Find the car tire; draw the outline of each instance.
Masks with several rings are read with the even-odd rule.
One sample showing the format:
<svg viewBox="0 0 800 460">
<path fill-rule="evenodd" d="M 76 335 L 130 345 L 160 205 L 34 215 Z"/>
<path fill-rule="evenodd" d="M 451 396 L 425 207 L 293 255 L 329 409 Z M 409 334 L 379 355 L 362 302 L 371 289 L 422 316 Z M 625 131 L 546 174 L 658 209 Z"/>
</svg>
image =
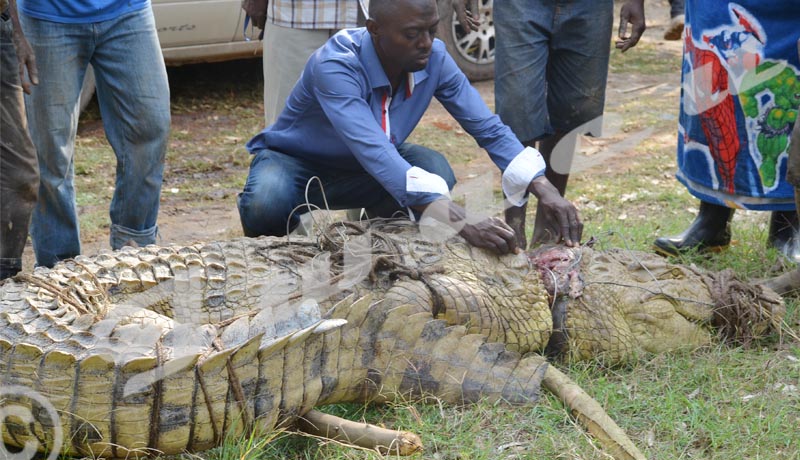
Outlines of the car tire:
<svg viewBox="0 0 800 460">
<path fill-rule="evenodd" d="M 86 72 L 81 90 L 79 104 L 81 114 L 86 107 L 87 107 L 95 93 L 95 78 L 92 66 L 89 65 Z"/>
<path fill-rule="evenodd" d="M 440 3 L 440 23 L 438 33 L 439 38 L 446 44 L 448 51 L 454 59 L 459 67 L 471 81 L 480 81 L 494 78 L 495 32 L 492 13 L 493 0 L 480 0 L 480 14 L 482 21 L 480 30 L 467 32 L 458 21 L 452 7 L 451 1 L 464 1 L 462 0 L 448 0 Z"/>
</svg>

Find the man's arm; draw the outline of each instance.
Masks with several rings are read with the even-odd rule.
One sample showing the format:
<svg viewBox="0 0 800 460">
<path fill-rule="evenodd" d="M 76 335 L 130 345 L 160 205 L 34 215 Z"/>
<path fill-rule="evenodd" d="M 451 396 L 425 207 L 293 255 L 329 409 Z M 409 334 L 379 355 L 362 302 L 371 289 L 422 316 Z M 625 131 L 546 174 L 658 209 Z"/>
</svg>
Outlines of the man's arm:
<svg viewBox="0 0 800 460">
<path fill-rule="evenodd" d="M 549 220 L 559 227 L 551 230 L 556 240 L 562 240 L 571 246 L 579 244 L 582 231 L 582 224 L 573 205 L 559 195 L 556 197 L 547 192 L 556 189 L 543 177 L 537 182 L 537 186 L 533 187 L 533 180 L 544 174 L 545 164 L 538 151 L 532 148 L 525 148 L 507 126 L 494 114 L 490 111 L 481 97 L 448 55 L 445 59 L 440 85 L 437 89 L 436 97 L 465 130 L 473 136 L 481 147 L 486 149 L 493 161 L 503 172 L 503 189 L 511 205 L 518 207 L 525 203 L 527 194 L 532 193 L 541 200 L 549 215 Z M 524 217 L 518 214 L 523 211 L 506 213 L 507 221 L 517 234 L 517 247 L 525 247 Z M 541 186 L 543 180 L 549 187 Z"/>
<path fill-rule="evenodd" d="M 19 20 L 16 3 L 16 0 L 9 0 L 9 9 L 12 23 L 13 33 L 13 41 L 19 64 L 19 80 L 25 93 L 31 94 L 31 85 L 38 85 L 38 74 L 33 51 L 29 43 L 25 37 L 21 26 Z M 28 77 L 26 79 L 26 70 Z"/>
<path fill-rule="evenodd" d="M 537 212 L 542 212 L 543 216 L 537 216 L 537 221 L 548 223 L 547 232 L 551 234 L 549 240 L 557 242 L 563 241 L 567 246 L 576 246 L 580 244 L 583 227 L 575 207 L 560 194 L 559 190 L 544 176 L 545 163 L 540 153 L 532 147 L 527 147 L 515 157 L 504 171 L 502 180 L 507 209 L 505 213 L 506 222 L 516 233 L 518 247 L 526 248 L 525 221 L 526 204 L 528 195 L 532 194 L 537 197 L 539 204 Z"/>
<path fill-rule="evenodd" d="M 636 45 L 646 29 L 644 9 L 644 0 L 628 0 L 622 6 L 620 12 L 620 20 L 618 34 L 618 39 L 615 43 L 615 47 L 623 52 Z M 628 23 L 631 25 L 631 35 L 627 36 Z"/>
</svg>

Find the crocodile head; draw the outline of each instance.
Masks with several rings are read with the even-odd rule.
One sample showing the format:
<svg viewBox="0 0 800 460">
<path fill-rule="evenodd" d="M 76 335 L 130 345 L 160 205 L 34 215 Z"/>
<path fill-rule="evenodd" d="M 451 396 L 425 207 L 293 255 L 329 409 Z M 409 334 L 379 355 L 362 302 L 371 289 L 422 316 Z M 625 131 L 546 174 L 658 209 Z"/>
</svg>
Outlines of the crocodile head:
<svg viewBox="0 0 800 460">
<path fill-rule="evenodd" d="M 542 246 L 527 253 L 532 266 L 538 271 L 551 299 L 554 333 L 549 342 L 547 352 L 573 360 L 600 358 L 608 362 L 618 362 L 633 359 L 641 352 L 656 353 L 673 350 L 694 348 L 710 343 L 720 330 L 725 339 L 742 342 L 774 330 L 784 312 L 783 302 L 776 295 L 761 287 L 740 282 L 729 274 L 703 272 L 693 267 L 669 263 L 667 259 L 652 254 L 616 249 L 597 251 L 589 247 Z M 747 300 L 738 304 L 727 293 L 733 290 L 736 294 L 732 297 Z M 740 316 L 750 318 L 745 324 L 734 320 Z"/>
</svg>

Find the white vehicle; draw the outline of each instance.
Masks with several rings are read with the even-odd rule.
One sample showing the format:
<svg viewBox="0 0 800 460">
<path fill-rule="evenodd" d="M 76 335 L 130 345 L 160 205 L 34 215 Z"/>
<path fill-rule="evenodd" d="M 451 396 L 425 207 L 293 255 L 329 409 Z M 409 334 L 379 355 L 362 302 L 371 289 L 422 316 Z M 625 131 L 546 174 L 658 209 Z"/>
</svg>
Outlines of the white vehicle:
<svg viewBox="0 0 800 460">
<path fill-rule="evenodd" d="M 214 62 L 256 57 L 261 55 L 262 45 L 258 38 L 258 30 L 247 29 L 248 41 L 243 30 L 245 16 L 241 6 L 241 0 L 151 0 L 165 63 L 169 66 L 206 62 Z M 492 17 L 493 0 L 481 0 L 482 27 L 479 31 L 466 33 L 456 19 L 452 9 L 451 0 L 438 0 L 441 19 L 438 36 L 447 44 L 448 49 L 460 67 L 471 80 L 482 80 L 494 78 L 494 27 Z M 86 106 L 94 93 L 94 76 L 90 70 L 85 79 L 81 97 L 81 110 Z"/>
</svg>

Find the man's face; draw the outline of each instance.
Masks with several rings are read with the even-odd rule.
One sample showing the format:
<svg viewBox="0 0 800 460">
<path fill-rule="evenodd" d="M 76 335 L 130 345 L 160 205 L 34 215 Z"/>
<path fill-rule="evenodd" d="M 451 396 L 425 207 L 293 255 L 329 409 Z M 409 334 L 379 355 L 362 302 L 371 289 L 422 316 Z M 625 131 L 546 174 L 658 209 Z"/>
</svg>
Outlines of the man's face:
<svg viewBox="0 0 800 460">
<path fill-rule="evenodd" d="M 376 49 L 383 65 L 393 70 L 401 70 L 405 72 L 415 72 L 425 68 L 430 57 L 434 37 L 439 21 L 439 17 L 436 2 L 432 0 L 398 0 L 393 12 L 375 20 L 369 26 L 376 43 Z"/>
</svg>

